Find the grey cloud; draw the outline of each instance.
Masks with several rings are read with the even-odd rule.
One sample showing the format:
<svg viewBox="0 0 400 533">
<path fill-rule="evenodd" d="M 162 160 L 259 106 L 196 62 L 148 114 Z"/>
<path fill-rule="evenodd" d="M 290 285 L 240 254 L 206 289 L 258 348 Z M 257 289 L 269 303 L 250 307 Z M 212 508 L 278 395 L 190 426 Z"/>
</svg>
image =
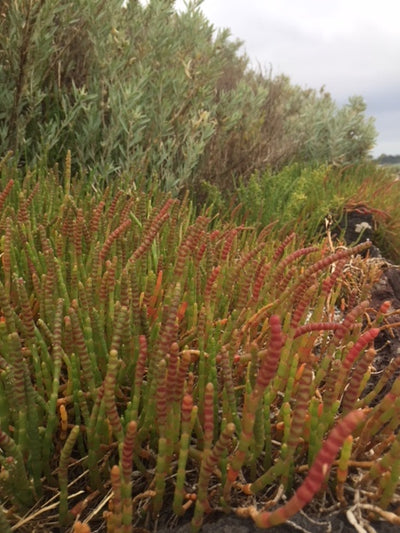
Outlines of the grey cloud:
<svg viewBox="0 0 400 533">
<path fill-rule="evenodd" d="M 346 103 L 351 95 L 362 95 L 367 104 L 367 114 L 375 116 L 377 129 L 380 133 L 375 152 L 400 153 L 400 70 L 398 66 L 400 54 L 400 33 L 397 26 L 399 3 L 388 0 L 382 0 L 378 3 L 354 0 L 336 0 L 332 3 L 319 0 L 260 0 L 205 0 L 201 8 L 215 27 L 230 27 L 233 37 L 245 42 L 244 49 L 255 67 L 258 63 L 274 74 L 287 74 L 294 83 L 305 87 L 319 89 L 322 85 L 340 105 Z"/>
</svg>

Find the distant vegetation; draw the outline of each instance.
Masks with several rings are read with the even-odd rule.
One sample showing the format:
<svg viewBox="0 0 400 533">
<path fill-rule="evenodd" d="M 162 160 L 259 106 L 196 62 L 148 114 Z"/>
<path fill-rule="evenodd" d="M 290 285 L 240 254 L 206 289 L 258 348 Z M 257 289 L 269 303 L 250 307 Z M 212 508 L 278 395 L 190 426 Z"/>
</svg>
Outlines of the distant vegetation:
<svg viewBox="0 0 400 533">
<path fill-rule="evenodd" d="M 400 165 L 400 155 L 391 155 L 381 154 L 376 160 L 377 164 L 388 165 Z"/>
<path fill-rule="evenodd" d="M 375 243 L 386 257 L 400 264 L 400 220 L 397 211 L 400 200 L 400 185 L 398 181 L 394 181 L 390 169 L 379 167 L 371 162 L 362 164 L 340 167 L 321 165 L 314 167 L 295 164 L 286 167 L 279 172 L 267 172 L 255 174 L 246 182 L 241 182 L 236 191 L 237 197 L 241 204 L 241 212 L 248 222 L 261 224 L 261 228 L 275 222 L 275 228 L 284 236 L 294 228 L 310 242 L 321 238 L 326 232 L 328 219 L 334 225 L 340 220 L 346 210 L 356 209 L 362 206 L 375 216 Z"/>
</svg>

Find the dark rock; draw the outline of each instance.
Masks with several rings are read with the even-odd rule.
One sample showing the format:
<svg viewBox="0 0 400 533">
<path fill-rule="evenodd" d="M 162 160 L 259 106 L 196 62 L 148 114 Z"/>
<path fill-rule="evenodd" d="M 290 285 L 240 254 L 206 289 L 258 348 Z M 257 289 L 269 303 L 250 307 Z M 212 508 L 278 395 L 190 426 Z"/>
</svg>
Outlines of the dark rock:
<svg viewBox="0 0 400 533">
<path fill-rule="evenodd" d="M 343 240 L 348 246 L 368 241 L 371 241 L 372 245 L 364 254 L 370 257 L 381 257 L 380 251 L 376 244 L 376 222 L 373 215 L 367 206 L 359 205 L 353 208 L 349 208 L 344 210 L 339 221 L 333 223 L 331 230 L 332 236 L 337 239 L 338 238 Z"/>
<path fill-rule="evenodd" d="M 373 244 L 366 252 L 367 258 L 382 258 L 379 248 L 375 246 L 376 240 L 376 222 L 372 213 L 367 206 L 361 204 L 351 208 L 345 209 L 341 219 L 332 230 L 332 234 L 337 237 L 341 237 L 349 245 L 370 240 Z M 390 301 L 393 312 L 385 319 L 387 325 L 400 323 L 400 267 L 382 259 L 382 276 L 372 289 L 370 301 L 374 312 L 369 318 L 373 319 L 384 301 Z M 377 351 L 374 361 L 375 375 L 367 387 L 366 393 L 374 387 L 382 372 L 392 359 L 400 356 L 400 326 L 395 326 L 391 328 L 383 329 L 376 339 L 374 345 Z M 392 383 L 400 372 L 395 372 L 386 387 L 381 393 L 380 397 L 390 390 Z M 394 312 L 398 309 L 399 313 Z"/>
<path fill-rule="evenodd" d="M 369 381 L 365 390 L 364 395 L 368 393 L 372 390 L 384 371 L 392 360 L 400 357 L 400 271 L 399 267 L 388 265 L 383 271 L 381 277 L 372 289 L 371 296 L 371 306 L 376 313 L 385 301 L 390 301 L 391 305 L 391 312 L 386 316 L 384 325 L 389 325 L 393 324 L 393 327 L 387 327 L 381 330 L 374 342 L 374 346 L 377 352 L 373 362 L 373 366 L 375 370 L 374 374 Z M 373 405 L 389 392 L 395 379 L 400 375 L 400 360 L 398 367 L 391 375 L 385 386 L 372 404 Z M 372 313 L 371 320 L 374 316 Z"/>
</svg>

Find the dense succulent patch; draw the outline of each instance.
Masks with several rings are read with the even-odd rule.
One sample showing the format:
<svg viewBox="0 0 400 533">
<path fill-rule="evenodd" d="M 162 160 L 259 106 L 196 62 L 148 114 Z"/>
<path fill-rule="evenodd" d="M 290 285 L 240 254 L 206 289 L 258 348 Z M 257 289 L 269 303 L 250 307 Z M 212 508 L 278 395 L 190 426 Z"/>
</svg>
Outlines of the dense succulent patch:
<svg viewBox="0 0 400 533">
<path fill-rule="evenodd" d="M 387 304 L 372 313 L 366 300 L 380 272 L 377 266 L 356 256 L 370 244 L 331 249 L 328 241 L 308 247 L 293 233 L 280 242 L 271 226 L 260 232 L 254 227 L 219 220 L 207 214 L 195 215 L 187 198 L 180 202 L 160 194 L 126 193 L 116 187 L 97 194 L 81 183 L 71 183 L 69 160 L 62 181 L 56 173 L 28 175 L 21 181 L 4 171 L 0 201 L 1 260 L 0 307 L 0 483 L 2 531 L 32 531 L 32 524 L 45 523 L 47 528 L 63 526 L 69 531 L 132 531 L 133 526 L 155 523 L 160 513 L 191 517 L 193 531 L 198 531 L 206 514 L 219 510 L 252 517 L 258 526 L 267 527 L 282 522 L 307 504 L 322 488 L 345 507 L 351 494 L 345 487 L 355 487 L 378 512 L 395 522 L 399 517 L 384 510 L 398 500 L 399 466 L 400 378 L 396 378 L 385 395 L 379 394 L 400 362 L 394 359 L 378 382 L 364 395 L 375 356 L 373 340 L 386 325 Z M 279 495 L 285 493 L 290 499 L 279 505 Z"/>
</svg>

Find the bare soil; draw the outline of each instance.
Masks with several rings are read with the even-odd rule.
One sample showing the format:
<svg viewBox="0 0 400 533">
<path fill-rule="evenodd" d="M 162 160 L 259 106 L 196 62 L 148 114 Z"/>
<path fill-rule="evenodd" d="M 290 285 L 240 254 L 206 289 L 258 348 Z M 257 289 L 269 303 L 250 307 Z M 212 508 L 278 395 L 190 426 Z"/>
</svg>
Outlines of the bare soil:
<svg viewBox="0 0 400 533">
<path fill-rule="evenodd" d="M 289 521 L 284 524 L 266 530 L 272 533 L 297 533 L 300 531 L 304 533 L 353 533 L 357 532 L 374 533 L 398 533 L 400 529 L 400 525 L 394 525 L 384 521 L 368 522 L 368 524 L 356 518 L 357 528 L 351 525 L 344 512 L 336 512 L 323 519 L 316 519 L 308 517 L 306 513 L 299 513 Z M 259 533 L 267 531 L 256 527 L 251 519 L 242 519 L 233 515 L 229 515 L 204 524 L 200 533 Z M 175 528 L 157 530 L 158 533 L 190 533 L 190 524 L 186 524 Z M 134 533 L 151 533 L 143 529 Z"/>
</svg>

